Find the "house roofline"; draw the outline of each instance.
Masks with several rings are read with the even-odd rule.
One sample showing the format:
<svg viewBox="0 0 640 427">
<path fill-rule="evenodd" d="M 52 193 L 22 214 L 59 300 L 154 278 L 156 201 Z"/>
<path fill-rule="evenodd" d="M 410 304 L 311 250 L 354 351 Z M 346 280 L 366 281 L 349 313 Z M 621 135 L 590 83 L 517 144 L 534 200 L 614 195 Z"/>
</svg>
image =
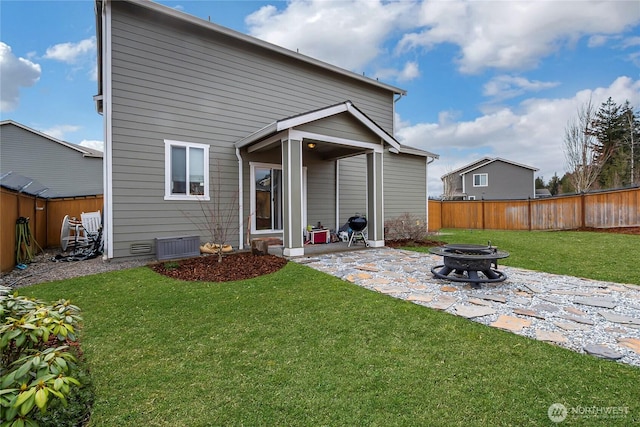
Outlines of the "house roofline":
<svg viewBox="0 0 640 427">
<path fill-rule="evenodd" d="M 8 125 L 10 124 L 32 133 L 44 138 L 48 139 L 66 147 L 82 153 L 84 157 L 102 158 L 103 154 L 101 151 L 66 142 L 55 138 L 51 136 L 41 132 L 28 127 L 12 120 L 4 120 L 0 122 L 0 126 Z"/>
<path fill-rule="evenodd" d="M 500 161 L 524 168 L 533 170 L 534 171 L 538 171 L 539 169 L 505 159 L 501 158 L 484 157 L 484 158 L 478 160 L 470 163 L 441 176 L 441 179 L 444 180 L 448 176 L 455 174 L 463 175 L 496 161 Z"/>
<path fill-rule="evenodd" d="M 319 60 L 257 38 L 205 20 L 200 18 L 154 2 L 150 0 L 119 0 L 142 7 L 152 11 L 172 17 L 244 42 L 312 65 L 362 82 L 368 84 L 390 91 L 394 94 L 403 95 L 407 94 L 406 90 L 399 88 Z M 96 16 L 103 8 L 103 3 L 114 0 L 96 0 Z M 101 45 L 101 34 L 98 32 L 98 46 Z M 100 57 L 101 53 L 98 50 L 98 64 L 99 68 L 101 61 Z"/>
<path fill-rule="evenodd" d="M 385 142 L 397 150 L 402 151 L 401 144 L 392 136 L 379 126 L 354 105 L 351 101 L 341 103 L 281 119 L 271 123 L 235 143 L 235 147 L 239 149 L 248 146 L 284 130 L 296 127 L 314 121 L 322 119 L 346 112 L 350 113 L 354 117 Z"/>
<path fill-rule="evenodd" d="M 474 171 L 479 168 L 487 165 L 497 161 L 501 161 L 502 162 L 511 164 L 522 168 L 529 169 L 535 172 L 539 170 L 540 169 L 536 168 L 515 162 L 506 159 L 500 158 L 493 158 L 491 160 L 476 166 L 465 171 L 460 174 L 463 175 L 468 173 Z"/>
</svg>

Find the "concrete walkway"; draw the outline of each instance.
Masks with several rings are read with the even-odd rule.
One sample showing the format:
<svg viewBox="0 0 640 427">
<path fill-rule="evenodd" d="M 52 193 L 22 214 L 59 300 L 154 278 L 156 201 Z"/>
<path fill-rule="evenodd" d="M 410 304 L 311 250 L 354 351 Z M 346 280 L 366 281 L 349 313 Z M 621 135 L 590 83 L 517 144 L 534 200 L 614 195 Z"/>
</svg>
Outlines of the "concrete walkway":
<svg viewBox="0 0 640 427">
<path fill-rule="evenodd" d="M 359 251 L 322 254 L 292 259 L 297 262 L 372 290 L 434 309 L 465 317 L 474 321 L 584 353 L 640 367 L 640 286 L 597 281 L 500 266 L 499 270 L 508 276 L 507 281 L 482 285 L 481 289 L 474 289 L 468 284 L 432 278 L 431 268 L 442 263 L 442 257 L 417 252 L 384 248 Z"/>
</svg>

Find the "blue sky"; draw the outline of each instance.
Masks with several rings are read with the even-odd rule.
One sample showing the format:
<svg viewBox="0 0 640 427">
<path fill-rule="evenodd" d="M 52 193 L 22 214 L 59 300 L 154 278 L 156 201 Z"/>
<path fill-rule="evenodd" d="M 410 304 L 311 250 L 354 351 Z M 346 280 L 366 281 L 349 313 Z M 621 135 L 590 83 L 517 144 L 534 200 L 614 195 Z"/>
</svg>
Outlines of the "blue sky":
<svg viewBox="0 0 640 427">
<path fill-rule="evenodd" d="M 159 3 L 302 53 L 408 90 L 408 94 L 397 103 L 396 136 L 401 142 L 441 155 L 429 170 L 429 194 L 438 196 L 442 189 L 440 176 L 484 156 L 499 157 L 538 168 L 545 180 L 565 172 L 563 133 L 568 121 L 574 117 L 579 106 L 591 99 L 597 106 L 609 97 L 620 104 L 627 100 L 640 109 L 640 4 L 636 1 L 423 1 L 330 0 L 254 1 L 163 1 Z M 94 1 L 24 1 L 0 0 L 0 119 L 15 121 L 68 142 L 99 148 L 103 139 L 102 118 L 96 112 L 92 97 L 97 91 Z"/>
</svg>

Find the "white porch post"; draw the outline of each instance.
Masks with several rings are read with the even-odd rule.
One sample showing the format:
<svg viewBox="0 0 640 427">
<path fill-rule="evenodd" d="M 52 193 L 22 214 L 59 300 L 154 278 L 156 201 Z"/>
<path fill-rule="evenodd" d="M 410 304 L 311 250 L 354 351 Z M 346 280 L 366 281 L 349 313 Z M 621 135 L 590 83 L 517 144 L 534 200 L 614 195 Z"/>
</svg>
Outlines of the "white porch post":
<svg viewBox="0 0 640 427">
<path fill-rule="evenodd" d="M 303 179 L 302 156 L 302 140 L 294 140 L 289 137 L 281 141 L 282 149 L 283 209 L 283 243 L 284 247 L 283 256 L 299 256 L 304 255 L 303 224 Z"/>
<path fill-rule="evenodd" d="M 380 247 L 384 246 L 384 231 L 383 198 L 383 153 L 375 151 L 366 155 L 367 165 L 367 219 L 368 223 L 367 234 L 369 245 L 373 247 Z"/>
</svg>

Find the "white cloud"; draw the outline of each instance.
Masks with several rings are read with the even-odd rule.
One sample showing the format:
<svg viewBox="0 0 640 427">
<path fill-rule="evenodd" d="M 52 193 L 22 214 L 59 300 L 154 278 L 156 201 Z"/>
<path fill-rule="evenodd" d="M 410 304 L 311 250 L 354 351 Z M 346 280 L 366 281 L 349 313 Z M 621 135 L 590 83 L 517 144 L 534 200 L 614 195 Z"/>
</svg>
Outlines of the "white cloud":
<svg viewBox="0 0 640 427">
<path fill-rule="evenodd" d="M 408 23 L 414 19 L 415 2 L 384 2 L 380 0 L 352 0 L 334 1 L 312 0 L 292 0 L 287 2 L 285 10 L 278 10 L 274 5 L 265 6 L 248 16 L 246 20 L 251 35 L 275 44 L 353 71 L 360 71 L 383 52 L 383 44 L 393 32 L 407 28 Z"/>
<path fill-rule="evenodd" d="M 497 100 L 502 100 L 516 97 L 528 92 L 537 92 L 558 86 L 559 82 L 543 82 L 534 80 L 534 81 L 521 77 L 506 75 L 501 75 L 495 77 L 485 84 L 483 88 L 483 95 L 495 98 Z"/>
<path fill-rule="evenodd" d="M 537 174 L 548 180 L 556 173 L 561 177 L 565 171 L 563 142 L 564 130 L 568 121 L 575 116 L 578 107 L 591 98 L 593 103 L 598 106 L 610 96 L 616 103 L 621 104 L 628 100 L 634 106 L 640 106 L 640 81 L 623 76 L 618 78 L 607 87 L 577 92 L 572 98 L 550 99 L 529 99 L 521 103 L 516 109 L 504 108 L 471 121 L 455 122 L 448 119 L 449 114 L 445 112 L 438 123 L 421 123 L 412 125 L 399 121 L 398 137 L 401 142 L 417 148 L 421 148 L 440 155 L 440 159 L 432 164 L 429 171 L 429 193 L 438 196 L 442 191 L 441 175 L 485 156 L 500 157 L 541 169 Z"/>
<path fill-rule="evenodd" d="M 60 140 L 65 141 L 65 134 L 78 131 L 82 127 L 75 125 L 58 125 L 42 131 L 46 134 Z"/>
<path fill-rule="evenodd" d="M 400 70 L 391 68 L 377 70 L 374 77 L 379 78 L 384 80 L 391 79 L 397 80 L 401 82 L 405 82 L 413 80 L 420 77 L 419 63 L 414 61 L 410 61 L 405 63 L 404 67 Z"/>
<path fill-rule="evenodd" d="M 7 112 L 12 111 L 20 104 L 20 87 L 31 87 L 37 83 L 41 75 L 41 66 L 27 59 L 15 56 L 12 51 L 11 47 L 0 41 L 0 112 Z"/>
<path fill-rule="evenodd" d="M 104 152 L 104 143 L 103 141 L 93 140 L 84 140 L 79 143 L 80 147 L 81 146 L 98 150 Z"/>
<path fill-rule="evenodd" d="M 561 2 L 543 1 L 521 2 L 471 2 L 456 0 L 451 2 L 427 1 L 422 3 L 420 31 L 406 34 L 398 45 L 401 52 L 414 48 L 430 48 L 441 43 L 451 43 L 460 46 L 460 55 L 457 61 L 462 72 L 475 73 L 485 68 L 512 69 L 528 69 L 536 66 L 541 59 L 557 51 L 564 46 L 570 46 L 582 37 L 591 34 L 598 34 L 601 42 L 603 36 L 622 32 L 631 25 L 640 23 L 640 9 L 635 1 L 599 1 L 567 1 Z"/>
<path fill-rule="evenodd" d="M 70 42 L 57 44 L 47 49 L 44 58 L 56 60 L 70 64 L 74 64 L 88 57 L 94 57 L 96 54 L 96 36 L 82 40 L 77 43 Z"/>
</svg>

